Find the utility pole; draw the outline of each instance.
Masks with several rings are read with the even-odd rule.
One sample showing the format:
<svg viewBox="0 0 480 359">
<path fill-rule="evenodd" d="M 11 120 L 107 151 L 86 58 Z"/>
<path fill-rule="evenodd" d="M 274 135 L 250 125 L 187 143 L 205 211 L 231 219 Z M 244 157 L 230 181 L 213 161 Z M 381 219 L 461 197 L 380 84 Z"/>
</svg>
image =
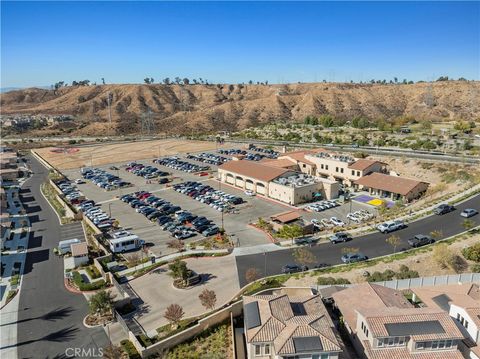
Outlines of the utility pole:
<svg viewBox="0 0 480 359">
<path fill-rule="evenodd" d="M 111 92 L 109 91 L 107 95 L 107 101 L 109 113 L 109 121 L 110 125 L 112 124 L 111 107 Z"/>
</svg>

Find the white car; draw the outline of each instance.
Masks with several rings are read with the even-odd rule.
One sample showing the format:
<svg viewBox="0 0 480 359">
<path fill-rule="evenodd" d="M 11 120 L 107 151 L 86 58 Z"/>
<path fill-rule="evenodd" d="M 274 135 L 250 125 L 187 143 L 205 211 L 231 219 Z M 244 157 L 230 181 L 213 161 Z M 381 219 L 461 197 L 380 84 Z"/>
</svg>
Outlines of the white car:
<svg viewBox="0 0 480 359">
<path fill-rule="evenodd" d="M 331 217 L 330 220 L 334 225 L 339 226 L 344 226 L 345 224 L 346 223 L 341 220 L 335 217 Z"/>
<path fill-rule="evenodd" d="M 74 182 L 77 184 L 83 184 L 86 182 L 81 179 L 76 179 Z"/>
<path fill-rule="evenodd" d="M 326 227 L 332 227 L 335 225 L 329 220 L 324 218 L 324 219 L 321 220 L 321 224 Z"/>
<path fill-rule="evenodd" d="M 250 190 L 246 190 L 244 193 L 248 196 L 255 196 L 256 194 L 256 193 Z"/>
</svg>

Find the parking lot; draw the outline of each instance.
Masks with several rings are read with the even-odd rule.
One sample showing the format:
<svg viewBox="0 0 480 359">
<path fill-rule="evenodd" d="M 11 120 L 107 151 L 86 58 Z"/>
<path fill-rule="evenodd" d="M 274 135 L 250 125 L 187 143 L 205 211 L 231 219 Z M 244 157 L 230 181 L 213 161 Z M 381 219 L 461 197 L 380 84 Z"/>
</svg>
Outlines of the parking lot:
<svg viewBox="0 0 480 359">
<path fill-rule="evenodd" d="M 108 191 L 99 187 L 87 180 L 85 184 L 77 184 L 78 189 L 88 198 L 97 202 L 107 214 L 119 221 L 120 226 L 137 235 L 151 245 L 150 249 L 156 256 L 174 253 L 176 249 L 168 248 L 167 243 L 173 239 L 168 232 L 164 231 L 155 223 L 150 221 L 144 216 L 138 213 L 126 203 L 119 200 L 120 196 L 140 190 L 148 191 L 155 195 L 199 216 L 205 216 L 221 228 L 222 222 L 222 213 L 207 205 L 173 190 L 172 185 L 187 181 L 195 181 L 207 184 L 222 191 L 242 197 L 246 203 L 234 206 L 236 213 L 223 213 L 223 224 L 226 232 L 231 238 L 235 246 L 249 246 L 268 243 L 269 239 L 263 233 L 247 224 L 258 221 L 258 217 L 266 217 L 289 209 L 288 207 L 257 197 L 250 198 L 241 191 L 222 184 L 208 176 L 200 177 L 194 174 L 176 170 L 154 163 L 150 159 L 136 162 L 150 165 L 171 173 L 173 181 L 167 185 L 161 185 L 152 180 L 150 184 L 145 179 L 125 170 L 127 163 L 116 163 L 96 167 L 118 176 L 123 180 L 132 183 L 131 187 L 112 190 Z M 79 168 L 72 170 L 63 170 L 64 174 L 73 180 L 81 177 Z M 200 235 L 186 239 L 185 244 L 205 238 Z M 194 163 L 195 161 L 182 157 L 183 160 Z M 216 170 L 216 166 L 210 164 L 212 171 Z M 116 166 L 119 170 L 110 170 L 112 166 Z"/>
<path fill-rule="evenodd" d="M 153 158 L 135 162 L 151 166 L 172 174 L 168 176 L 172 181 L 167 184 L 158 184 L 156 179 L 147 180 L 126 170 L 128 163 L 115 163 L 96 167 L 119 177 L 123 181 L 131 183 L 132 187 L 107 190 L 99 187 L 87 180 L 85 184 L 77 184 L 78 189 L 88 198 L 101 205 L 102 209 L 113 218 L 119 221 L 120 226 L 137 235 L 147 243 L 151 252 L 157 256 L 173 253 L 177 250 L 168 247 L 167 243 L 174 239 L 169 232 L 161 229 L 158 224 L 149 220 L 143 215 L 137 212 L 130 205 L 119 200 L 120 196 L 138 191 L 147 191 L 158 197 L 177 205 L 197 216 L 204 216 L 219 227 L 223 226 L 233 242 L 235 246 L 244 247 L 268 243 L 269 239 L 263 232 L 254 228 L 248 224 L 257 221 L 259 217 L 267 218 L 273 215 L 290 210 L 291 207 L 257 196 L 252 197 L 248 196 L 241 190 L 225 184 L 221 184 L 213 178 L 216 172 L 217 166 L 213 164 L 208 164 L 209 168 L 208 175 L 202 176 L 174 169 L 157 163 L 153 163 Z M 227 193 L 244 198 L 245 203 L 233 206 L 233 211 L 222 213 L 217 210 L 186 195 L 175 191 L 171 186 L 188 181 L 196 181 Z M 375 213 L 375 209 L 370 206 L 355 202 L 351 202 L 319 212 L 309 211 L 302 212 L 303 218 L 308 221 L 315 219 L 320 220 L 335 217 L 349 224 L 347 213 L 367 208 L 371 213 Z M 73 180 L 81 177 L 80 169 L 64 170 L 64 174 Z M 190 243 L 204 238 L 200 233 L 187 239 L 183 243 Z M 205 164 L 183 155 L 180 160 L 195 164 Z"/>
</svg>

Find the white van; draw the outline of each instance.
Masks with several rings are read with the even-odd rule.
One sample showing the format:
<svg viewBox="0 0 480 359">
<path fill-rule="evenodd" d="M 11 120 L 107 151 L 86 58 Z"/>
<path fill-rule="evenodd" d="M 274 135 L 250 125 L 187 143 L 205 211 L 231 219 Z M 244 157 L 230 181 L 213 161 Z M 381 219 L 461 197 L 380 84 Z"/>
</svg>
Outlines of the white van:
<svg viewBox="0 0 480 359">
<path fill-rule="evenodd" d="M 136 235 L 131 235 L 129 236 L 128 236 L 112 239 L 108 242 L 110 242 L 110 250 L 114 253 L 122 253 L 124 252 L 141 248 L 141 246 L 145 244 L 146 243 L 142 240 Z"/>
<path fill-rule="evenodd" d="M 64 240 L 59 242 L 58 249 L 59 254 L 64 255 L 62 254 L 71 253 L 71 245 L 74 244 L 82 242 L 80 240 L 75 238 L 75 239 Z"/>
</svg>

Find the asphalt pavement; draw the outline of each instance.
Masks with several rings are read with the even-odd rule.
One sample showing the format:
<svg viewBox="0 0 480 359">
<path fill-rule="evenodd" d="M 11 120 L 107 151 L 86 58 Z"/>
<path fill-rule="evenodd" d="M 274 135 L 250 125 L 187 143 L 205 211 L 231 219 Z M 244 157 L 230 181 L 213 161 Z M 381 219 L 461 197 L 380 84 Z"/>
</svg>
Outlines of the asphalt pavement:
<svg viewBox="0 0 480 359">
<path fill-rule="evenodd" d="M 354 239 L 345 243 L 332 244 L 330 243 L 321 243 L 309 248 L 316 257 L 318 264 L 329 266 L 341 264 L 342 248 L 347 247 L 359 248 L 360 252 L 371 258 L 390 254 L 394 252 L 394 248 L 386 242 L 386 239 L 393 234 L 397 235 L 401 240 L 399 245 L 395 250 L 397 252 L 410 249 L 407 240 L 417 234 L 423 234 L 428 235 L 433 231 L 442 231 L 442 236 L 440 239 L 449 237 L 466 230 L 462 224 L 465 218 L 460 216 L 461 211 L 466 208 L 471 208 L 480 209 L 480 194 L 458 205 L 455 210 L 444 215 L 433 215 L 409 224 L 407 228 L 388 234 L 383 234 L 378 232 L 354 238 Z M 258 272 L 262 277 L 281 273 L 281 268 L 287 264 L 296 264 L 292 255 L 293 248 L 283 250 L 238 256 L 236 258 L 240 288 L 247 284 L 245 276 L 246 272 L 249 268 L 256 268 Z M 476 225 L 480 225 L 480 215 L 476 215 L 470 218 Z"/>
<path fill-rule="evenodd" d="M 21 195 L 32 225 L 19 304 L 17 325 L 18 353 L 18 358 L 60 358 L 91 357 L 100 356 L 100 349 L 108 346 L 108 339 L 103 328 L 88 329 L 82 323 L 83 319 L 88 313 L 88 305 L 83 295 L 71 293 L 65 289 L 63 274 L 63 260 L 53 254 L 53 248 L 57 246 L 59 241 L 68 233 L 63 230 L 54 211 L 42 195 L 40 191 L 40 186 L 46 179 L 49 171 L 36 160 L 30 156 L 28 161 L 33 171 L 33 175 L 22 189 Z M 79 348 L 76 353 L 80 355 L 74 356 L 75 348 Z"/>
</svg>

